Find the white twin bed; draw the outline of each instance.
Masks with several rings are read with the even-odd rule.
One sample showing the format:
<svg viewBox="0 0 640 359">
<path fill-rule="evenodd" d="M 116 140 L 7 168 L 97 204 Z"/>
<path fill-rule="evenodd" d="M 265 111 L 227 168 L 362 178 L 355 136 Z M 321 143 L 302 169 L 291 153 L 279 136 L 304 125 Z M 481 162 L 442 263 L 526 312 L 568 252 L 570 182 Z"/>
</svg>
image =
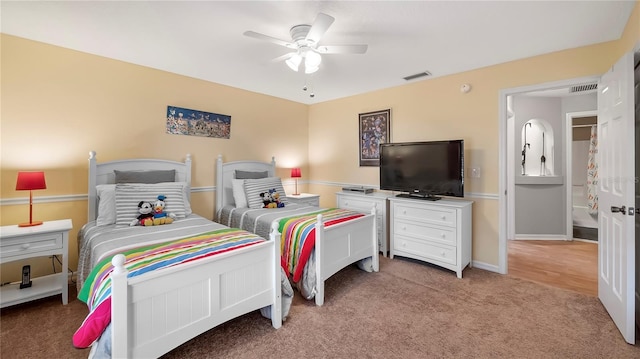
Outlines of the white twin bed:
<svg viewBox="0 0 640 359">
<path fill-rule="evenodd" d="M 247 161 L 224 162 L 220 154 L 217 159 L 216 172 L 216 201 L 217 221 L 227 226 L 240 228 L 264 237 L 281 238 L 277 230 L 278 226 L 283 227 L 283 222 L 293 217 L 309 214 L 315 216 L 315 248 L 304 268 L 301 279 L 297 282 L 295 276 L 291 279 L 306 299 L 315 298 L 315 304 L 321 306 L 324 302 L 324 282 L 335 273 L 354 262 L 363 270 L 378 272 L 379 266 L 375 208 L 369 213 L 357 218 L 330 225 L 324 221 L 323 215 L 332 214 L 317 207 L 286 203 L 284 208 L 263 209 L 237 206 L 238 187 L 234 188 L 238 183 L 236 175 L 240 173 L 258 174 L 262 173 L 268 183 L 264 188 L 257 187 L 258 191 L 270 189 L 274 182 L 268 179 L 274 179 L 281 189 L 280 178 L 275 177 L 275 158 L 271 162 Z M 244 180 L 244 187 L 251 180 L 252 185 L 262 180 L 254 177 Z M 245 196 L 249 197 L 248 189 Z"/>
<path fill-rule="evenodd" d="M 88 222 L 79 233 L 79 257 L 78 286 L 80 291 L 94 267 L 99 265 L 110 268 L 110 325 L 93 343 L 90 356 L 110 355 L 100 350 L 109 350 L 112 357 L 125 358 L 159 357 L 192 338 L 228 320 L 259 309 L 269 308 L 272 326 L 279 329 L 282 322 L 282 311 L 280 254 L 277 241 L 252 238 L 253 242 L 182 263 L 128 278 L 128 273 L 122 252 L 126 253 L 142 246 L 155 245 L 171 240 L 196 237 L 204 233 L 217 233 L 229 228 L 191 213 L 190 208 L 191 160 L 188 154 L 184 162 L 138 159 L 97 163 L 95 152 L 91 152 L 89 160 L 89 193 Z M 167 212 L 175 211 L 181 215 L 172 224 L 151 227 L 122 225 L 122 219 L 119 212 L 123 196 L 118 196 L 125 188 L 142 197 L 150 196 L 149 187 L 156 191 L 168 191 L 172 193 L 167 199 Z M 144 185 L 133 183 L 116 185 L 115 171 L 123 171 L 129 174 L 148 173 L 174 174 L 174 183 Z M 86 335 L 96 335 L 91 312 L 77 333 L 79 342 L 89 340 Z"/>
<path fill-rule="evenodd" d="M 296 284 L 307 299 L 315 298 L 316 305 L 324 304 L 324 281 L 346 266 L 356 262 L 364 270 L 379 271 L 376 233 L 375 212 L 342 218 L 331 217 L 337 209 L 325 209 L 288 203 L 284 208 L 269 209 L 237 208 L 232 183 L 237 182 L 236 171 L 263 172 L 270 178 L 275 178 L 275 160 L 269 163 L 249 161 L 223 163 L 222 156 L 217 157 L 216 180 L 216 207 L 219 222 L 224 217 L 228 223 L 217 223 L 192 213 L 190 206 L 191 160 L 189 155 L 181 162 L 152 159 L 134 159 L 98 163 L 94 151 L 89 156 L 88 222 L 79 232 L 78 288 L 79 298 L 90 305 L 90 314 L 74 336 L 74 344 L 78 347 L 92 346 L 90 356 L 126 358 L 159 357 L 198 335 L 226 321 L 256 310 L 269 317 L 274 328 L 279 328 L 288 312 L 293 292 L 283 269 L 280 227 L 283 219 L 312 217 L 309 225 L 315 234 L 311 255 L 302 272 L 302 280 Z M 150 201 L 158 195 L 166 195 L 166 211 L 177 216 L 172 224 L 148 227 L 130 225 L 137 212 L 137 201 Z M 156 256 L 168 263 L 156 270 L 146 270 L 145 261 Z M 195 252 L 187 243 L 198 247 L 197 253 L 207 250 L 206 255 L 187 257 L 186 252 Z M 215 247 L 203 246 L 204 241 L 214 243 Z M 173 247 L 187 248 L 184 252 L 174 251 Z M 167 253 L 174 255 L 170 260 L 163 259 Z M 149 267 L 161 266 L 154 261 Z"/>
</svg>

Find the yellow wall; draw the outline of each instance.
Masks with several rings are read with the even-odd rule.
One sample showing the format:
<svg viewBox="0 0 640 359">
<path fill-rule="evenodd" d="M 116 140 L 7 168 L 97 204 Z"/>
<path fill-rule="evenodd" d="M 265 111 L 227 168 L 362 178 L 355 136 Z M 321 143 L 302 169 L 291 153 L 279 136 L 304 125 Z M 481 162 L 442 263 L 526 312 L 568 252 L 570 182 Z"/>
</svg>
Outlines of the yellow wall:
<svg viewBox="0 0 640 359">
<path fill-rule="evenodd" d="M 217 154 L 224 154 L 225 160 L 258 159 L 268 161 L 273 154 L 278 162 L 278 175 L 288 180 L 288 167 L 301 166 L 303 174 L 300 190 L 321 194 L 321 206 L 335 205 L 335 192 L 344 184 L 378 185 L 378 168 L 358 166 L 358 113 L 391 108 L 391 139 L 396 142 L 464 138 L 467 167 L 480 167 L 482 175 L 479 179 L 466 179 L 465 190 L 473 195 L 473 260 L 498 266 L 498 123 L 498 94 L 501 89 L 602 74 L 625 52 L 631 50 L 640 38 L 640 10 L 636 7 L 620 40 L 525 59 L 449 76 L 432 78 L 397 87 L 309 106 L 208 82 L 2 34 L 0 38 L 1 56 L 0 200 L 22 198 L 21 204 L 0 205 L 0 225 L 14 224 L 29 219 L 25 193 L 14 191 L 17 170 L 45 170 L 48 189 L 34 192 L 36 199 L 79 195 L 80 199 L 57 202 L 35 203 L 34 218 L 40 220 L 71 218 L 75 226 L 70 237 L 70 268 L 77 268 L 76 234 L 86 219 L 87 159 L 90 150 L 96 150 L 100 161 L 141 157 L 183 160 L 186 153 L 191 153 L 193 160 L 193 187 L 210 189 L 194 193 L 192 205 L 196 213 L 212 218 L 214 209 L 214 164 Z M 164 134 L 166 109 L 168 105 L 232 115 L 231 140 Z M 22 262 L 2 266 L 1 281 L 18 280 Z M 34 276 L 51 273 L 50 260 L 30 261 Z M 287 133 L 269 139 L 265 134 L 284 127 Z M 472 91 L 463 95 L 459 90 L 461 83 L 471 83 Z"/>
<path fill-rule="evenodd" d="M 498 267 L 498 233 L 500 226 L 498 218 L 499 152 L 499 117 L 498 96 L 500 90 L 523 86 L 603 74 L 626 52 L 632 50 L 640 38 L 640 8 L 636 6 L 620 40 L 538 56 L 448 76 L 420 81 L 401 86 L 314 105 L 309 109 L 309 157 L 312 179 L 317 182 L 309 187 L 311 191 L 322 195 L 321 205 L 330 205 L 340 187 L 333 183 L 353 183 L 378 186 L 378 167 L 358 167 L 358 114 L 391 108 L 391 142 L 401 142 L 463 138 L 465 142 L 465 167 L 480 167 L 481 178 L 465 178 L 465 191 L 473 194 L 468 198 L 473 200 L 473 260 Z M 460 86 L 465 83 L 471 84 L 472 90 L 466 94 L 460 93 Z"/>
<path fill-rule="evenodd" d="M 189 152 L 193 160 L 192 187 L 208 187 L 209 191 L 193 193 L 193 208 L 195 212 L 208 218 L 214 218 L 214 195 L 211 189 L 215 184 L 215 158 L 222 153 L 226 161 L 256 159 L 267 161 L 276 156 L 280 176 L 288 178 L 287 168 L 298 166 L 307 174 L 308 106 L 297 103 L 221 85 L 2 34 L 1 39 L 2 106 L 1 111 L 0 197 L 4 200 L 19 197 L 26 199 L 29 193 L 15 191 L 16 172 L 20 170 L 44 170 L 48 189 L 34 192 L 34 198 L 71 195 L 87 195 L 88 152 L 95 149 L 99 161 L 141 157 L 182 161 Z M 166 110 L 169 105 L 229 115 L 232 119 L 231 139 L 221 139 L 165 134 Z M 86 221 L 86 199 L 68 202 L 35 203 L 33 219 L 44 220 L 71 218 L 74 226 L 70 239 L 70 268 L 77 268 L 76 233 Z M 28 221 L 28 204 L 0 205 L 0 224 L 5 225 Z M 19 278 L 21 262 L 2 266 L 2 282 Z M 50 259 L 31 260 L 33 276 L 52 272 Z"/>
</svg>

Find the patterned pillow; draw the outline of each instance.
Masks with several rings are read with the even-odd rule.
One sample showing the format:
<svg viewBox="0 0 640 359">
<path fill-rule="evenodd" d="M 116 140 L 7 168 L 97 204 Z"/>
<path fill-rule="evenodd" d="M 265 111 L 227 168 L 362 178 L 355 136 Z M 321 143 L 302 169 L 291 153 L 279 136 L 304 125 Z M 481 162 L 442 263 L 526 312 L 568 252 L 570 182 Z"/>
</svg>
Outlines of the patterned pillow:
<svg viewBox="0 0 640 359">
<path fill-rule="evenodd" d="M 128 225 L 139 215 L 138 210 L 138 203 L 141 201 L 155 202 L 158 195 L 162 195 L 166 196 L 166 205 L 164 209 L 165 212 L 175 214 L 178 219 L 185 218 L 187 211 L 185 207 L 184 196 L 184 186 L 187 184 L 183 182 L 165 182 L 167 183 L 149 184 L 116 184 L 115 193 L 116 219 L 116 225 Z"/>
<path fill-rule="evenodd" d="M 287 203 L 285 192 L 279 177 L 267 177 L 269 178 L 257 179 L 248 179 L 244 180 L 245 195 L 248 203 L 249 208 L 262 208 L 263 206 L 262 198 L 260 197 L 260 193 L 269 191 L 271 189 L 275 189 L 280 195 L 280 202 Z"/>
</svg>

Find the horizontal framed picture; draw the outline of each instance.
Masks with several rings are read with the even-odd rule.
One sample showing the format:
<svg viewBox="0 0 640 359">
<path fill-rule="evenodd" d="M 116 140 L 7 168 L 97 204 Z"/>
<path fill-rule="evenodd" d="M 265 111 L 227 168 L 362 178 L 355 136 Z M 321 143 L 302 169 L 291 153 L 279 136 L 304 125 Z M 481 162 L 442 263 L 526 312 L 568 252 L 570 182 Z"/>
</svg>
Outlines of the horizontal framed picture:
<svg viewBox="0 0 640 359">
<path fill-rule="evenodd" d="M 166 129 L 166 133 L 174 134 L 230 139 L 231 116 L 194 110 L 170 106 L 167 107 Z"/>
<path fill-rule="evenodd" d="M 390 109 L 359 114 L 359 166 L 379 166 L 380 160 L 380 144 L 390 142 Z"/>
</svg>

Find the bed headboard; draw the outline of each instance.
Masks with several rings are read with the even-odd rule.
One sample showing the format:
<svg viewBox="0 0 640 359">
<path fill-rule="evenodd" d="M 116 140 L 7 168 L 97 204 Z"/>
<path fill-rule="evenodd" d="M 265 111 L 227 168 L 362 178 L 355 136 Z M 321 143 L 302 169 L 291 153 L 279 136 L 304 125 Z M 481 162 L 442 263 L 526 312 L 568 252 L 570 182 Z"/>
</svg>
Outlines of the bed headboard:
<svg viewBox="0 0 640 359">
<path fill-rule="evenodd" d="M 275 177 L 275 157 L 272 157 L 271 162 L 247 161 L 237 161 L 224 163 L 222 155 L 219 155 L 217 159 L 216 168 L 216 212 L 226 205 L 234 203 L 232 187 L 232 181 L 235 177 L 235 170 L 254 171 L 267 171 L 270 177 Z"/>
<path fill-rule="evenodd" d="M 124 171 L 170 170 L 175 170 L 175 182 L 186 182 L 191 187 L 191 155 L 187 154 L 184 162 L 154 159 L 134 159 L 120 160 L 101 163 L 97 163 L 96 152 L 92 150 L 89 154 L 88 193 L 88 221 L 96 220 L 98 205 L 96 186 L 102 184 L 115 184 L 115 170 Z"/>
</svg>

